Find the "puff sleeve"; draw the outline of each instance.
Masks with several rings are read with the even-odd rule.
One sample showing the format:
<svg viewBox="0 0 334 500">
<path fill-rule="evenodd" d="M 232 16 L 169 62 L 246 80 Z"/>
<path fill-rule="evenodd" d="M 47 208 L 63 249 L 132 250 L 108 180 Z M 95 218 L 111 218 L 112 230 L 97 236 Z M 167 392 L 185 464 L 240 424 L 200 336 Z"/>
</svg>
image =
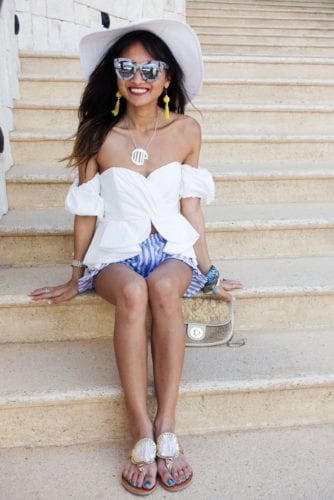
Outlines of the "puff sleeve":
<svg viewBox="0 0 334 500">
<path fill-rule="evenodd" d="M 101 220 L 104 215 L 104 201 L 100 194 L 100 177 L 97 173 L 92 179 L 78 186 L 78 180 L 74 181 L 68 192 L 65 202 L 65 206 L 66 210 L 73 214 L 78 215 L 88 216 L 92 215 L 96 216 Z"/>
<path fill-rule="evenodd" d="M 214 200 L 215 196 L 215 187 L 212 175 L 206 168 L 196 168 L 186 164 L 182 164 L 182 174 L 181 183 L 180 198 L 197 197 L 202 199 L 205 204 L 210 204 Z"/>
</svg>

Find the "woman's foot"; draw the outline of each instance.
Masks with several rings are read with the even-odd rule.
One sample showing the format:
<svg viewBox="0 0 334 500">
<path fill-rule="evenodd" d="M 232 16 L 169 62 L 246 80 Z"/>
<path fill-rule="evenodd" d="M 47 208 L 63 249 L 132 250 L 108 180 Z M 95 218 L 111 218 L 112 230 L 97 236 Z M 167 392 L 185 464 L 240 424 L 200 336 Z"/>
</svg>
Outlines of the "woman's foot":
<svg viewBox="0 0 334 500">
<path fill-rule="evenodd" d="M 157 469 L 157 465 L 155 461 L 151 464 L 145 465 L 143 467 L 143 471 L 141 472 L 136 465 L 132 464 L 130 458 L 123 468 L 122 479 L 126 481 L 129 485 L 136 489 L 142 489 L 148 492 L 154 488 L 156 484 Z M 133 489 L 125 487 L 131 491 Z"/>
<path fill-rule="evenodd" d="M 172 470 L 173 471 L 169 472 L 166 465 L 165 460 L 161 458 L 157 458 L 157 465 L 158 475 L 163 485 L 170 489 L 177 487 L 178 490 L 181 489 L 189 484 L 193 473 L 191 468 L 184 454 L 181 453 L 179 456 L 174 459 Z"/>
<path fill-rule="evenodd" d="M 172 432 L 161 430 L 155 425 L 155 433 L 157 441 L 157 462 L 158 476 L 162 484 L 166 489 L 175 490 L 179 490 L 188 486 L 192 479 L 193 472 L 183 451 L 179 445 L 175 434 Z M 164 458 L 158 457 L 159 454 L 165 457 L 169 455 L 177 455 L 171 460 Z M 169 461 L 172 465 L 170 471 L 167 466 Z"/>
<path fill-rule="evenodd" d="M 152 429 L 148 429 L 136 434 L 134 441 L 134 445 L 130 457 L 124 466 L 122 472 L 122 485 L 128 490 L 139 495 L 146 495 L 153 491 L 156 485 L 157 469 L 157 465 L 155 459 L 155 455 L 156 449 L 153 437 Z"/>
</svg>

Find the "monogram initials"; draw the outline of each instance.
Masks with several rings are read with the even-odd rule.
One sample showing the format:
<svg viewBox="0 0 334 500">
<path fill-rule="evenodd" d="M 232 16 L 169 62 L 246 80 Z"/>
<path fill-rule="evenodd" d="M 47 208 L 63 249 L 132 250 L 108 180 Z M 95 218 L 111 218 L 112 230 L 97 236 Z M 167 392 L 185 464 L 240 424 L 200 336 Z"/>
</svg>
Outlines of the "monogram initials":
<svg viewBox="0 0 334 500">
<path fill-rule="evenodd" d="M 134 164 L 138 166 L 142 166 L 144 163 L 144 161 L 148 159 L 148 155 L 147 151 L 141 148 L 137 148 L 133 150 L 131 155 L 131 159 Z"/>
</svg>

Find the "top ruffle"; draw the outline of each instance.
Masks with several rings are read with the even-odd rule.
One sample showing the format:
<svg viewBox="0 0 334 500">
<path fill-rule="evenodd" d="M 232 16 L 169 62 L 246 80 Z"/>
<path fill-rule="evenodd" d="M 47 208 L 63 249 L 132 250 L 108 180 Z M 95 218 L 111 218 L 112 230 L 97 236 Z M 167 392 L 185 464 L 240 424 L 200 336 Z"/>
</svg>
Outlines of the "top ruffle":
<svg viewBox="0 0 334 500">
<path fill-rule="evenodd" d="M 209 204 L 213 202 L 215 197 L 215 187 L 213 178 L 211 173 L 205 168 L 196 168 L 186 164 L 182 164 L 182 174 L 180 194 L 180 198 L 184 198 L 195 197 L 201 198 L 205 204 Z"/>
<path fill-rule="evenodd" d="M 105 208 L 105 204 L 103 199 L 100 194 L 100 175 L 96 174 L 92 179 L 78 186 L 78 180 L 74 181 L 68 192 L 65 202 L 65 207 L 71 214 L 86 216 L 97 216 L 101 220 L 103 219 Z"/>
</svg>

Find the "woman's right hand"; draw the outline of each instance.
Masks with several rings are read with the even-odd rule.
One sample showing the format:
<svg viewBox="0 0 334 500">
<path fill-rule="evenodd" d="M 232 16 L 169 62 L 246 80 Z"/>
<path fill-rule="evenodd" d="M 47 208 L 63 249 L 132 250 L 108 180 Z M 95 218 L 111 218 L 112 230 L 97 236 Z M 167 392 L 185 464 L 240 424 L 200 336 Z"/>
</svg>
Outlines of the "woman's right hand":
<svg viewBox="0 0 334 500">
<path fill-rule="evenodd" d="M 29 297 L 34 301 L 43 300 L 48 300 L 48 304 L 57 304 L 61 302 L 66 301 L 71 299 L 79 293 L 77 288 L 78 284 L 78 280 L 71 280 L 64 284 L 59 285 L 55 286 L 48 286 L 36 289 L 29 293 Z"/>
</svg>

